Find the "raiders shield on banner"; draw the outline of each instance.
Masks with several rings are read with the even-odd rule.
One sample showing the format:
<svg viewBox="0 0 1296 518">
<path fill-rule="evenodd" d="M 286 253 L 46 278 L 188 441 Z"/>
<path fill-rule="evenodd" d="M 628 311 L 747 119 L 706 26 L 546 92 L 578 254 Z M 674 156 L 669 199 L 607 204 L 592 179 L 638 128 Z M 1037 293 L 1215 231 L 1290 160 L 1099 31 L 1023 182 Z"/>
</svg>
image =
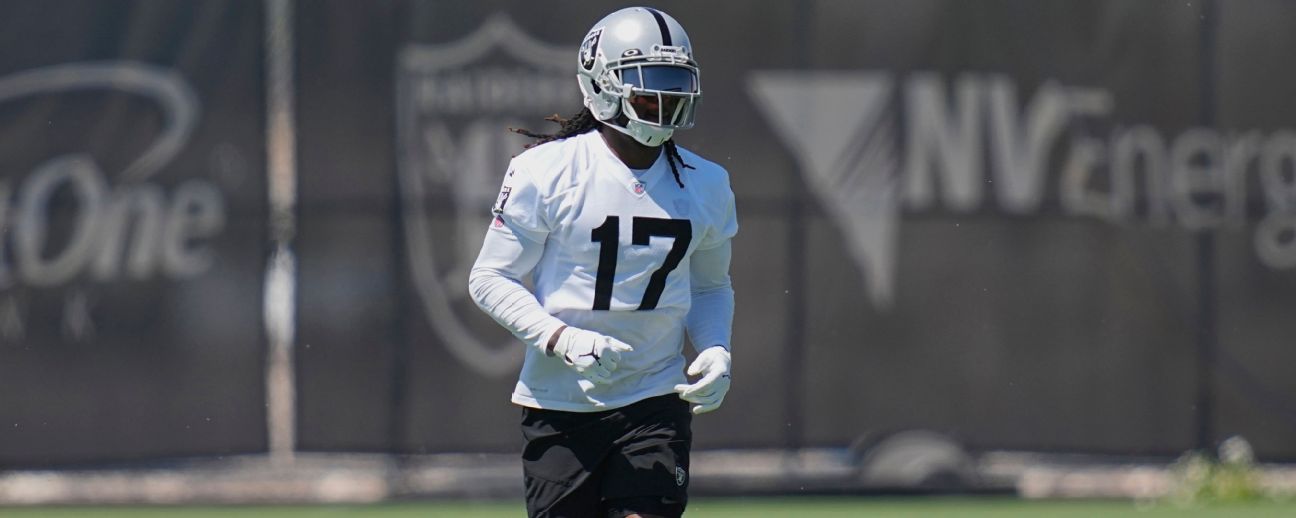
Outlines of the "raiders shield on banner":
<svg viewBox="0 0 1296 518">
<path fill-rule="evenodd" d="M 530 37 L 505 15 L 497 13 L 464 39 L 443 44 L 411 44 L 402 49 L 398 58 L 396 86 L 398 165 L 406 251 L 413 281 L 427 322 L 442 344 L 467 367 L 485 376 L 498 377 L 516 374 L 524 350 L 512 338 L 493 325 L 483 325 L 482 315 L 467 296 L 467 275 L 482 242 L 508 161 L 522 150 L 528 139 L 506 130 L 515 126 L 549 132 L 543 117 L 556 113 L 569 115 L 581 107 L 575 77 L 577 50 L 549 44 Z"/>
</svg>

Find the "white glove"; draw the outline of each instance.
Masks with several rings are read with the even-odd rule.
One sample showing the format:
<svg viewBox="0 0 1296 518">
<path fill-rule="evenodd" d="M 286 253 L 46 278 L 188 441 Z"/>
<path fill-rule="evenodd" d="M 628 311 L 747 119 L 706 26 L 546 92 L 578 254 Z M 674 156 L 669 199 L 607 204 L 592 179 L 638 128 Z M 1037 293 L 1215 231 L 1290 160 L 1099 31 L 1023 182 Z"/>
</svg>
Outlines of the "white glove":
<svg viewBox="0 0 1296 518">
<path fill-rule="evenodd" d="M 731 353 L 722 346 L 713 346 L 701 352 L 687 370 L 688 376 L 705 375 L 695 383 L 675 385 L 674 390 L 683 400 L 696 404 L 691 408 L 694 414 L 709 412 L 718 408 L 721 404 L 731 384 L 730 372 L 731 364 Z"/>
<path fill-rule="evenodd" d="M 616 369 L 622 354 L 633 350 L 630 345 L 616 339 L 592 331 L 571 327 L 562 329 L 553 349 L 554 354 L 564 359 L 565 363 L 591 382 L 598 384 L 608 384 L 611 380 L 611 374 Z"/>
</svg>

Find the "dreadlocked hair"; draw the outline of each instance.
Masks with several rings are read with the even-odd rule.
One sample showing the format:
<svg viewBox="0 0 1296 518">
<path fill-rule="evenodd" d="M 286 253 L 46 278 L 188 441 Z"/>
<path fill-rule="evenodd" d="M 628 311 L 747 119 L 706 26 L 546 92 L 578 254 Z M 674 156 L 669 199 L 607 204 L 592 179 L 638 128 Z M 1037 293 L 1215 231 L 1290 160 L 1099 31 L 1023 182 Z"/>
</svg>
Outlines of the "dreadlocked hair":
<svg viewBox="0 0 1296 518">
<path fill-rule="evenodd" d="M 598 128 L 599 122 L 593 115 L 588 108 L 583 108 L 580 112 L 569 118 L 564 118 L 557 114 L 547 116 L 544 120 L 559 124 L 559 130 L 550 134 L 537 133 L 523 128 L 507 128 L 511 131 L 537 140 L 524 146 L 528 149 L 535 146 L 585 133 Z"/>
<path fill-rule="evenodd" d="M 667 154 L 668 162 L 671 168 L 674 178 L 681 189 L 683 189 L 684 185 L 680 177 L 679 171 L 676 166 L 677 162 L 682 167 L 688 169 L 694 169 L 694 167 L 684 162 L 673 139 L 665 142 L 664 147 Z"/>
<path fill-rule="evenodd" d="M 570 117 L 565 118 L 557 114 L 548 115 L 544 120 L 558 124 L 560 128 L 553 133 L 546 134 L 533 132 L 524 128 L 507 128 L 511 131 L 537 140 L 525 145 L 526 149 L 546 143 L 567 138 L 597 129 L 601 123 L 588 108 L 583 108 L 580 112 Z M 673 139 L 665 142 L 663 146 L 674 178 L 680 188 L 684 187 L 678 168 L 695 169 L 694 167 L 684 162 Z"/>
</svg>

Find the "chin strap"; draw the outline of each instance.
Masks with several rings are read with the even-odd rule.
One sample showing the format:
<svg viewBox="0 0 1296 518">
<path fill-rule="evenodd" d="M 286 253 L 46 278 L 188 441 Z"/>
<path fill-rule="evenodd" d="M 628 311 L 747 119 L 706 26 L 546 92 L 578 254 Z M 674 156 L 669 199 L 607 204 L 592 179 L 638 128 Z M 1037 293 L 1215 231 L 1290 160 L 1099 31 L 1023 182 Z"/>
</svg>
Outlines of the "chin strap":
<svg viewBox="0 0 1296 518">
<path fill-rule="evenodd" d="M 621 126 L 615 123 L 615 119 L 602 121 L 601 122 L 619 132 L 631 137 L 641 144 L 651 147 L 658 147 L 662 145 L 672 137 L 674 129 L 662 129 L 656 131 L 642 128 L 651 128 L 651 126 L 631 120 L 629 124 L 638 127 L 635 129 Z"/>
</svg>

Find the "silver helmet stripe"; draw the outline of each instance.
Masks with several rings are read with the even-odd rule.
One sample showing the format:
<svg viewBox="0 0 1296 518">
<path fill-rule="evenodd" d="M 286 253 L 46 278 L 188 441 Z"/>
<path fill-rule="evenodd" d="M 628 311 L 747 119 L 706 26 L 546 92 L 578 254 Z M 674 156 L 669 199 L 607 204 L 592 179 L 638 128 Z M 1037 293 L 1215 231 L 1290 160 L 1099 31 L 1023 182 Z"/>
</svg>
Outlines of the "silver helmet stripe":
<svg viewBox="0 0 1296 518">
<path fill-rule="evenodd" d="M 646 7 L 645 9 L 652 14 L 658 26 L 661 33 L 663 46 L 673 46 L 669 28 L 661 12 L 655 9 Z"/>
</svg>

